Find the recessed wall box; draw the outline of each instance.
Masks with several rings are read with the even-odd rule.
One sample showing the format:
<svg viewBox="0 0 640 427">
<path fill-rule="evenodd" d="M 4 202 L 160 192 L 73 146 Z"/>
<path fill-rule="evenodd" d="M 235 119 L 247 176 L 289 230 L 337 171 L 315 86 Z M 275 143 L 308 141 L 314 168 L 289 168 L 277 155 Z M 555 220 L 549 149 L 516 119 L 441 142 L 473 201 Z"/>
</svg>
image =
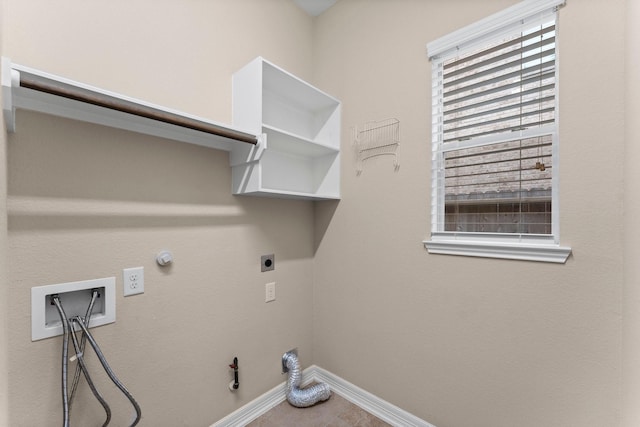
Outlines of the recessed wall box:
<svg viewBox="0 0 640 427">
<path fill-rule="evenodd" d="M 261 272 L 270 271 L 274 270 L 275 268 L 275 255 L 273 254 L 268 254 L 270 255 L 265 255 L 261 256 Z"/>
<path fill-rule="evenodd" d="M 76 316 L 84 317 L 91 299 L 93 289 L 98 289 L 99 295 L 94 304 L 90 321 L 89 328 L 115 322 L 115 277 L 34 287 L 31 289 L 32 341 L 38 340 L 63 334 L 62 324 L 56 305 L 51 303 L 51 296 L 57 294 L 68 318 Z"/>
</svg>

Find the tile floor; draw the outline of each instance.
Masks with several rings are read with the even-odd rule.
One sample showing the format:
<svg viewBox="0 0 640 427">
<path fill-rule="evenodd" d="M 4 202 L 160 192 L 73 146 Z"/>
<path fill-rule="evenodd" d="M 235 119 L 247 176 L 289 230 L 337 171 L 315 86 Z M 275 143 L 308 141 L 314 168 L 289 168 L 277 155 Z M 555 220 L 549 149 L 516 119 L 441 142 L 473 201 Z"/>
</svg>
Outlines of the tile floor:
<svg viewBox="0 0 640 427">
<path fill-rule="evenodd" d="M 297 408 L 289 404 L 286 400 L 252 422 L 247 425 L 247 427 L 362 427 L 390 427 L 390 425 L 372 415 L 333 392 L 330 399 L 308 408 Z"/>
</svg>

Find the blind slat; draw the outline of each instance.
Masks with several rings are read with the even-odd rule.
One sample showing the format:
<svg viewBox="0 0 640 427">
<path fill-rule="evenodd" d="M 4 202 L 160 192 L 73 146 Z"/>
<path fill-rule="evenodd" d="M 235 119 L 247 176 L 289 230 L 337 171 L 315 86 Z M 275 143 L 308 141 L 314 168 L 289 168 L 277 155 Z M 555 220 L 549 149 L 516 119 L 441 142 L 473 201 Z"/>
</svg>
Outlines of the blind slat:
<svg viewBox="0 0 640 427">
<path fill-rule="evenodd" d="M 549 107 L 542 109 L 537 109 L 532 111 L 520 113 L 515 115 L 497 118 L 492 120 L 485 120 L 480 123 L 483 127 L 489 126 L 495 124 L 503 123 L 543 114 L 555 111 L 555 107 Z M 445 129 L 444 131 L 445 133 L 458 132 L 464 130 L 476 128 L 480 125 L 478 123 L 474 123 L 468 125 L 458 126 L 449 130 Z"/>
<path fill-rule="evenodd" d="M 527 78 L 511 83 L 474 93 L 444 102 L 445 107 L 455 104 L 463 103 L 470 100 L 487 96 L 496 93 L 503 92 L 509 89 L 518 88 L 529 84 L 536 83 L 542 80 L 546 80 L 555 77 L 555 70 L 546 72 L 539 76 L 535 76 Z"/>
<path fill-rule="evenodd" d="M 555 83 L 551 84 L 548 84 L 540 87 L 519 92 L 515 92 L 501 97 L 483 101 L 479 102 L 475 104 L 471 104 L 463 106 L 453 109 L 443 111 L 444 114 L 452 114 L 471 109 L 481 107 L 492 104 L 499 104 L 505 101 L 524 96 L 542 92 L 556 88 L 555 87 Z"/>
<path fill-rule="evenodd" d="M 513 104 L 502 106 L 498 108 L 482 111 L 475 113 L 462 116 L 457 116 L 453 118 L 449 119 L 445 118 L 443 122 L 445 126 L 448 124 L 459 121 L 477 118 L 489 115 L 493 115 L 510 110 L 519 109 L 519 108 L 541 103 L 547 104 L 555 100 L 555 96 L 548 96 L 541 98 L 537 99 L 533 99 L 525 102 Z"/>
<path fill-rule="evenodd" d="M 495 68 L 476 73 L 466 77 L 443 84 L 445 89 L 444 96 L 447 97 L 459 93 L 499 82 L 501 81 L 523 76 L 525 73 L 531 75 L 534 73 L 547 71 L 555 68 L 555 58 L 545 53 L 538 54 L 533 58 L 541 60 L 540 64 L 528 67 L 525 69 L 522 68 L 525 63 L 531 62 L 531 59 L 513 61 Z M 492 76 L 500 72 L 514 67 L 515 70 L 504 74 L 464 86 L 461 86 L 461 84 L 487 76 Z M 456 89 L 450 89 L 455 85 Z"/>
<path fill-rule="evenodd" d="M 481 151 L 478 149 L 463 149 L 446 153 L 445 160 L 450 163 L 457 160 L 475 158 L 483 156 L 501 156 L 505 154 L 512 153 L 525 152 L 533 150 L 549 149 L 552 145 L 550 141 L 545 138 L 538 143 L 529 145 L 519 141 L 513 142 L 507 145 L 505 144 L 500 145 L 495 143 L 488 148 L 492 151 L 485 150 Z M 491 162 L 484 160 L 471 163 L 473 165 L 486 164 Z M 520 145 L 516 144 L 516 142 L 522 144 Z M 491 147 L 497 147 L 492 150 Z"/>
<path fill-rule="evenodd" d="M 515 44 L 520 44 L 528 40 L 541 36 L 541 35 L 555 31 L 555 25 L 551 25 L 549 26 L 523 36 L 517 37 L 495 46 L 491 48 L 486 48 L 475 54 L 468 55 L 456 60 L 450 61 L 447 62 L 444 67 L 445 69 L 457 66 L 457 65 L 466 61 L 472 60 L 485 55 L 501 50 Z"/>
<path fill-rule="evenodd" d="M 494 130 L 490 130 L 488 131 L 478 132 L 468 135 L 463 138 L 467 139 L 476 138 L 481 136 L 494 134 L 497 132 Z M 528 128 L 528 126 L 522 124 L 518 124 L 518 125 L 506 127 L 500 130 L 503 132 L 516 131 Z M 556 119 L 549 119 L 535 122 L 535 126 L 541 126 L 546 124 L 553 123 Z M 456 141 L 462 139 L 458 137 L 453 137 L 455 138 L 444 139 L 444 142 Z"/>
<path fill-rule="evenodd" d="M 485 68 L 492 64 L 502 62 L 516 56 L 519 56 L 524 59 L 530 56 L 524 54 L 538 50 L 543 51 L 550 51 L 555 49 L 555 37 L 550 37 L 539 42 L 516 49 L 491 57 L 479 62 L 471 64 L 467 66 L 453 70 L 445 71 L 448 69 L 447 64 L 444 66 L 445 74 L 445 78 L 451 78 L 459 75 L 468 73 L 474 70 Z M 543 50 L 542 48 L 550 45 L 550 49 Z M 467 63 L 466 57 L 464 61 L 459 61 L 457 62 Z"/>
</svg>

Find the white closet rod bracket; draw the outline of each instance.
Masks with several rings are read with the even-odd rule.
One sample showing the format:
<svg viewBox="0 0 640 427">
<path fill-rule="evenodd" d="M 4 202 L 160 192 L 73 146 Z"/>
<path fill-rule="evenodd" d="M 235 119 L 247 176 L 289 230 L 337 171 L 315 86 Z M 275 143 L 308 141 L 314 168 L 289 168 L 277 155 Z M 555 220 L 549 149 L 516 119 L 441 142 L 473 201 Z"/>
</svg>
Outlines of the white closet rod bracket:
<svg viewBox="0 0 640 427">
<path fill-rule="evenodd" d="M 259 136 L 211 121 L 94 87 L 12 63 L 9 58 L 2 57 L 2 86 L 3 108 L 7 131 L 16 132 L 15 117 L 16 108 L 41 112 L 54 115 L 152 135 L 229 151 L 232 143 L 241 142 L 256 145 Z"/>
<path fill-rule="evenodd" d="M 12 93 L 12 87 L 19 86 L 19 72 L 12 70 L 11 65 L 11 61 L 7 58 L 1 57 L 0 71 L 2 90 L 2 105 L 6 128 L 10 132 L 15 132 L 15 107 L 13 106 Z"/>
</svg>

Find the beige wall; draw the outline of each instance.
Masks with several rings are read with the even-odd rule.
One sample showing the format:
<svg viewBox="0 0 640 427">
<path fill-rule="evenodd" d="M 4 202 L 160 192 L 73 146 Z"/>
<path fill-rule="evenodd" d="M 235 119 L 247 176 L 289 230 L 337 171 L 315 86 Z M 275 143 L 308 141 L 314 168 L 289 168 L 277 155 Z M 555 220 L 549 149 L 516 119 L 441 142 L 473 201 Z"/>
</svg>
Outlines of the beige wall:
<svg viewBox="0 0 640 427">
<path fill-rule="evenodd" d="M 6 202 L 7 181 L 6 142 L 6 133 L 4 125 L 4 119 L 0 117 L 0 350 L 0 370 L 0 388 L 0 427 L 9 427 L 9 404 L 8 397 L 9 389 L 5 386 L 8 382 L 8 353 L 6 349 L 8 348 L 8 330 L 9 320 L 7 314 L 7 298 L 8 288 L 5 284 L 7 283 L 7 266 L 6 262 L 7 256 L 7 225 Z M 4 28 L 4 10 L 5 4 L 4 0 L 0 0 L 0 28 Z M 3 32 L 0 30 L 0 58 L 3 53 Z M 2 95 L 0 90 L 0 105 L 2 102 Z"/>
<path fill-rule="evenodd" d="M 57 425 L 61 421 L 60 374 L 60 338 L 30 342 L 30 287 L 100 277 L 116 276 L 117 292 L 117 323 L 95 329 L 95 335 L 112 367 L 141 404 L 144 426 L 207 426 L 282 382 L 280 355 L 298 346 L 303 364 L 312 363 L 312 323 L 313 206 L 307 202 L 235 197 L 230 194 L 230 169 L 226 152 L 20 111 L 17 116 L 17 132 L 8 137 L 9 191 L 9 279 L 3 291 L 11 302 L 8 312 L 11 328 L 3 356 L 8 352 L 10 371 L 8 382 L 11 427 Z M 289 0 L 155 1 L 92 3 L 76 0 L 58 2 L 8 0 L 3 52 L 15 62 L 222 122 L 231 122 L 231 74 L 259 54 L 305 79 L 311 77 L 312 20 Z M 103 418 L 102 410 L 84 384 L 73 409 L 74 425 L 94 425 Z M 145 266 L 145 294 L 122 298 L 122 268 Z M 127 425 L 132 410 L 100 374 L 96 376 L 114 411 L 113 425 Z M 235 395 L 227 389 L 232 376 L 228 364 L 239 357 L 241 388 Z M 160 269 L 153 260 L 160 249 L 172 249 L 176 261 L 169 269 Z M 276 254 L 276 271 L 260 274 L 260 255 Z M 277 301 L 264 304 L 264 283 L 277 281 Z M 101 372 L 92 358 L 93 372 Z"/>
<path fill-rule="evenodd" d="M 6 201 L 6 132 L 2 128 L 0 131 L 0 283 L 4 284 L 0 288 L 0 349 L 0 384 L 7 384 L 8 380 L 8 348 L 9 344 L 8 337 L 9 318 L 7 312 L 7 299 L 8 295 L 7 278 L 7 224 Z M 9 389 L 3 385 L 0 389 L 0 427 L 9 427 L 8 418 L 9 408 L 8 395 Z"/>
<path fill-rule="evenodd" d="M 640 216 L 640 179 L 637 166 L 640 161 L 640 123 L 637 119 L 640 115 L 640 86 L 638 79 L 640 72 L 640 59 L 637 54 L 640 49 L 640 29 L 637 24 L 640 19 L 640 3 L 634 0 L 628 0 L 626 18 L 626 71 L 625 82 L 626 86 L 625 139 L 625 231 L 625 269 L 624 340 L 624 378 L 623 397 L 624 407 L 622 427 L 634 427 L 640 424 L 640 355 L 640 266 L 638 262 L 640 251 L 637 244 L 640 238 L 640 228 L 637 221 Z"/>
<path fill-rule="evenodd" d="M 516 0 L 398 1 L 342 0 L 317 20 L 315 30 L 315 76 L 318 85 L 343 100 L 343 199 L 337 207 L 318 205 L 314 295 L 314 363 L 441 427 L 617 426 L 620 414 L 623 271 L 623 173 L 624 137 L 621 114 L 624 110 L 624 1 L 572 0 L 560 12 L 561 244 L 573 247 L 573 255 L 565 265 L 428 255 L 421 242 L 429 233 L 430 167 L 430 67 L 425 48 L 428 42 L 512 4 Z M 400 120 L 401 147 L 400 170 L 394 173 L 391 159 L 382 157 L 366 162 L 359 177 L 349 139 L 348 127 L 394 116 Z"/>
</svg>

